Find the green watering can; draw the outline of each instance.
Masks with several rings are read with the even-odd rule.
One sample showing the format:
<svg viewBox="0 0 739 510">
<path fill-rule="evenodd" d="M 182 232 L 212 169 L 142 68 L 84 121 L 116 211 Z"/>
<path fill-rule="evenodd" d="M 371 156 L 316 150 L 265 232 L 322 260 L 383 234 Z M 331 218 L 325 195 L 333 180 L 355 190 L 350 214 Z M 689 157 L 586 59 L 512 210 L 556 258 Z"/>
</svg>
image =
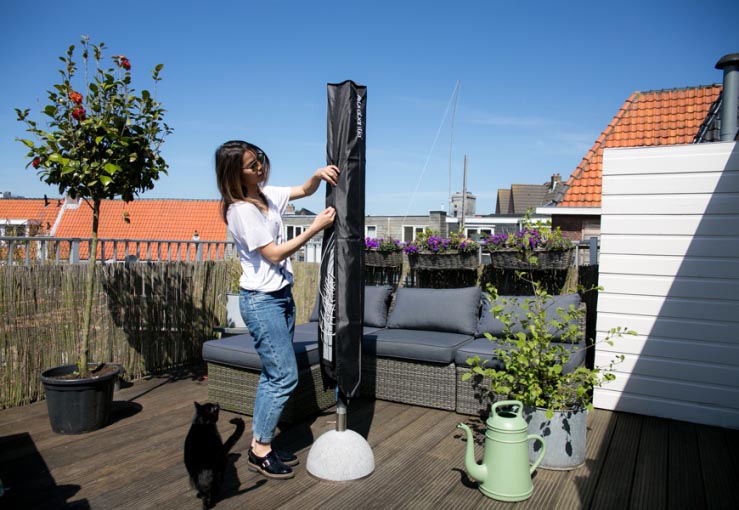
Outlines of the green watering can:
<svg viewBox="0 0 739 510">
<path fill-rule="evenodd" d="M 457 427 L 466 431 L 467 443 L 465 462 L 466 470 L 471 477 L 480 483 L 479 490 L 487 496 L 500 501 L 514 502 L 528 499 L 533 491 L 531 476 L 541 461 L 546 451 L 546 446 L 541 436 L 528 434 L 527 424 L 522 415 L 523 406 L 520 401 L 499 401 L 492 405 L 491 415 L 486 422 L 486 429 L 483 461 L 481 465 L 475 462 L 473 436 L 469 427 L 463 423 L 459 423 Z M 528 443 L 531 439 L 542 443 L 541 453 L 533 464 L 529 464 L 529 456 Z"/>
</svg>

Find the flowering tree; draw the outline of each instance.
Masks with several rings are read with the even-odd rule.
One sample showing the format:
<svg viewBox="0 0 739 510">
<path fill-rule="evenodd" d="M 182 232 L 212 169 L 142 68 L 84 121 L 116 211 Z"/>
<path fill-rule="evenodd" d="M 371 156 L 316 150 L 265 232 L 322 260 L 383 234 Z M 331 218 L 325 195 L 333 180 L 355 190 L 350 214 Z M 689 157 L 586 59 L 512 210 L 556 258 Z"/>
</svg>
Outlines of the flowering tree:
<svg viewBox="0 0 739 510">
<path fill-rule="evenodd" d="M 81 198 L 92 208 L 92 233 L 80 355 L 78 365 L 81 375 L 86 376 L 88 371 L 89 335 L 93 293 L 95 284 L 95 266 L 100 206 L 102 200 L 120 197 L 127 202 L 132 201 L 139 193 L 152 188 L 161 173 L 167 174 L 167 165 L 160 153 L 161 145 L 171 130 L 163 120 L 164 109 L 149 91 L 143 89 L 139 96 L 131 86 L 131 62 L 123 55 L 112 56 L 113 67 L 103 69 L 102 65 L 104 44 L 94 45 L 84 35 L 80 43 L 84 77 L 78 79 L 74 44 L 70 46 L 65 56 L 59 58 L 65 65 L 59 72 L 62 80 L 48 91 L 49 103 L 41 110 L 47 119 L 43 127 L 29 117 L 29 109 L 16 110 L 18 120 L 24 123 L 35 139 L 18 139 L 28 147 L 29 165 L 36 169 L 41 180 L 58 187 L 59 193 Z M 151 72 L 154 84 L 160 81 L 161 63 Z M 75 87 L 77 79 L 83 81 Z M 92 62 L 95 69 L 89 69 Z"/>
</svg>

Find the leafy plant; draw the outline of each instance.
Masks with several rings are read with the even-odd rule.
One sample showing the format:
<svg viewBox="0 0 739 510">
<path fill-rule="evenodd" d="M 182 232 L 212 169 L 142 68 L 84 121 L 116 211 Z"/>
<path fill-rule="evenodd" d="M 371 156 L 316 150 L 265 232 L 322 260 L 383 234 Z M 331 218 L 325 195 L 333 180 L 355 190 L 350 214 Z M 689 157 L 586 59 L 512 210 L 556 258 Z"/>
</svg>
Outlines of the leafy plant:
<svg viewBox="0 0 739 510">
<path fill-rule="evenodd" d="M 240 261 L 238 257 L 230 258 L 226 263 L 228 264 L 229 286 L 229 293 L 238 293 L 240 286 L 240 278 L 242 274 L 243 270 Z"/>
<path fill-rule="evenodd" d="M 421 233 L 417 234 L 416 239 L 406 244 L 403 251 L 410 254 L 422 252 L 439 253 L 451 252 L 466 253 L 477 253 L 480 245 L 475 241 L 455 232 L 450 233 L 449 237 L 442 237 L 438 231 L 426 229 Z"/>
<path fill-rule="evenodd" d="M 578 324 L 583 319 L 584 309 L 570 305 L 568 309 L 559 307 L 553 315 L 547 311 L 553 305 L 554 297 L 548 294 L 538 281 L 527 280 L 533 286 L 534 296 L 513 301 L 509 298 L 499 299 L 495 287 L 487 286 L 494 317 L 504 324 L 503 335 L 499 338 L 486 332 L 485 336 L 497 346 L 492 352 L 502 363 L 502 370 L 487 366 L 487 362 L 476 356 L 466 360 L 472 369 L 462 377 L 465 382 L 477 374 L 490 379 L 492 393 L 521 401 L 525 405 L 546 409 L 547 418 L 551 419 L 554 411 L 582 408 L 592 409 L 592 389 L 614 379 L 613 368 L 615 364 L 624 361 L 624 355 L 617 355 L 606 368 L 596 367 L 592 369 L 581 365 L 566 372 L 565 367 L 576 353 L 567 348 L 567 344 L 578 344 L 584 335 L 582 329 Z M 627 328 L 617 327 L 609 331 L 603 341 L 609 345 L 613 345 L 613 338 L 637 333 Z M 521 272 L 517 276 L 526 279 L 525 273 Z"/>
<path fill-rule="evenodd" d="M 62 79 L 48 91 L 49 103 L 41 110 L 47 119 L 43 127 L 29 117 L 29 109 L 16 109 L 18 119 L 36 139 L 19 139 L 28 149 L 29 165 L 33 167 L 42 181 L 58 187 L 60 193 L 83 199 L 92 210 L 92 235 L 78 369 L 83 377 L 87 375 L 92 299 L 95 283 L 95 262 L 97 258 L 97 239 L 101 200 L 120 197 L 127 202 L 132 201 L 139 193 L 152 188 L 161 173 L 167 174 L 167 165 L 160 152 L 161 145 L 171 130 L 163 120 L 165 110 L 147 89 L 136 95 L 132 85 L 130 60 L 122 55 L 112 56 L 113 67 L 102 68 L 104 44 L 92 45 L 84 35 L 81 40 L 81 53 L 84 75 L 79 77 L 73 44 L 60 59 L 65 65 L 58 71 Z M 154 84 L 161 80 L 162 64 L 158 64 L 152 72 Z"/>
<path fill-rule="evenodd" d="M 400 241 L 396 240 L 391 237 L 387 238 L 375 238 L 365 237 L 365 250 L 373 250 L 381 252 L 397 252 L 402 251 L 403 245 Z"/>
</svg>

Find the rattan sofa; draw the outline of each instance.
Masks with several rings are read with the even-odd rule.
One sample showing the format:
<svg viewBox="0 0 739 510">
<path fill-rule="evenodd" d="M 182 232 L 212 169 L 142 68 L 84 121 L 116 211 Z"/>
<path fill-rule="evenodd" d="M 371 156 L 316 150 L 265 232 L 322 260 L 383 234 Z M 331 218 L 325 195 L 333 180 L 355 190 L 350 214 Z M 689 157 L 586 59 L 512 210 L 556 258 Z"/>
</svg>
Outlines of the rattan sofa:
<svg viewBox="0 0 739 510">
<path fill-rule="evenodd" d="M 464 414 L 479 414 L 489 407 L 491 398 L 483 380 L 461 381 L 462 375 L 469 370 L 466 360 L 473 355 L 496 362 L 494 354 L 495 344 L 484 337 L 485 332 L 500 335 L 501 324 L 490 313 L 492 306 L 477 287 L 457 289 L 431 289 L 399 288 L 395 290 L 390 286 L 366 286 L 365 291 L 362 348 L 362 366 L 361 397 L 380 399 L 455 411 Z M 203 345 L 203 358 L 208 363 L 209 399 L 220 403 L 224 409 L 251 415 L 261 367 L 250 336 L 246 334 L 209 341 Z M 319 364 L 317 313 L 313 312 L 310 322 L 296 326 L 294 345 L 300 373 L 299 383 L 282 416 L 283 421 L 295 421 L 330 407 L 335 403 L 335 392 L 323 388 Z M 580 305 L 579 295 L 556 296 L 552 309 L 572 303 Z M 571 346 L 575 353 L 569 365 L 576 366 L 584 361 L 584 343 Z"/>
</svg>

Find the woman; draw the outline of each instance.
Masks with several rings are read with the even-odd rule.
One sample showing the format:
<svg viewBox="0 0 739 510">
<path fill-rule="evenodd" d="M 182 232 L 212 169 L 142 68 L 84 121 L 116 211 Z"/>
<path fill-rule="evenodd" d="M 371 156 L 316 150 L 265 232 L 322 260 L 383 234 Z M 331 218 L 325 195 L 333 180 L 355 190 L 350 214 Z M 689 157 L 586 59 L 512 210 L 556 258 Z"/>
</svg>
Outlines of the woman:
<svg viewBox="0 0 739 510">
<path fill-rule="evenodd" d="M 332 165 L 320 168 L 302 185 L 291 187 L 266 186 L 270 170 L 269 157 L 256 146 L 243 141 L 229 141 L 218 147 L 215 157 L 215 166 L 218 185 L 222 198 L 222 213 L 234 240 L 243 271 L 240 281 L 240 305 L 241 313 L 253 338 L 263 366 L 256 394 L 253 417 L 253 436 L 248 455 L 248 466 L 270 478 L 291 478 L 294 474 L 292 468 L 299 461 L 292 454 L 271 448 L 272 439 L 282 411 L 298 379 L 298 370 L 292 343 L 295 319 L 295 307 L 291 291 L 293 277 L 289 257 L 321 231 L 334 223 L 335 210 L 330 207 L 321 212 L 306 230 L 289 240 L 284 239 L 282 216 L 289 201 L 312 195 L 323 181 L 336 186 L 340 169 Z"/>
</svg>

